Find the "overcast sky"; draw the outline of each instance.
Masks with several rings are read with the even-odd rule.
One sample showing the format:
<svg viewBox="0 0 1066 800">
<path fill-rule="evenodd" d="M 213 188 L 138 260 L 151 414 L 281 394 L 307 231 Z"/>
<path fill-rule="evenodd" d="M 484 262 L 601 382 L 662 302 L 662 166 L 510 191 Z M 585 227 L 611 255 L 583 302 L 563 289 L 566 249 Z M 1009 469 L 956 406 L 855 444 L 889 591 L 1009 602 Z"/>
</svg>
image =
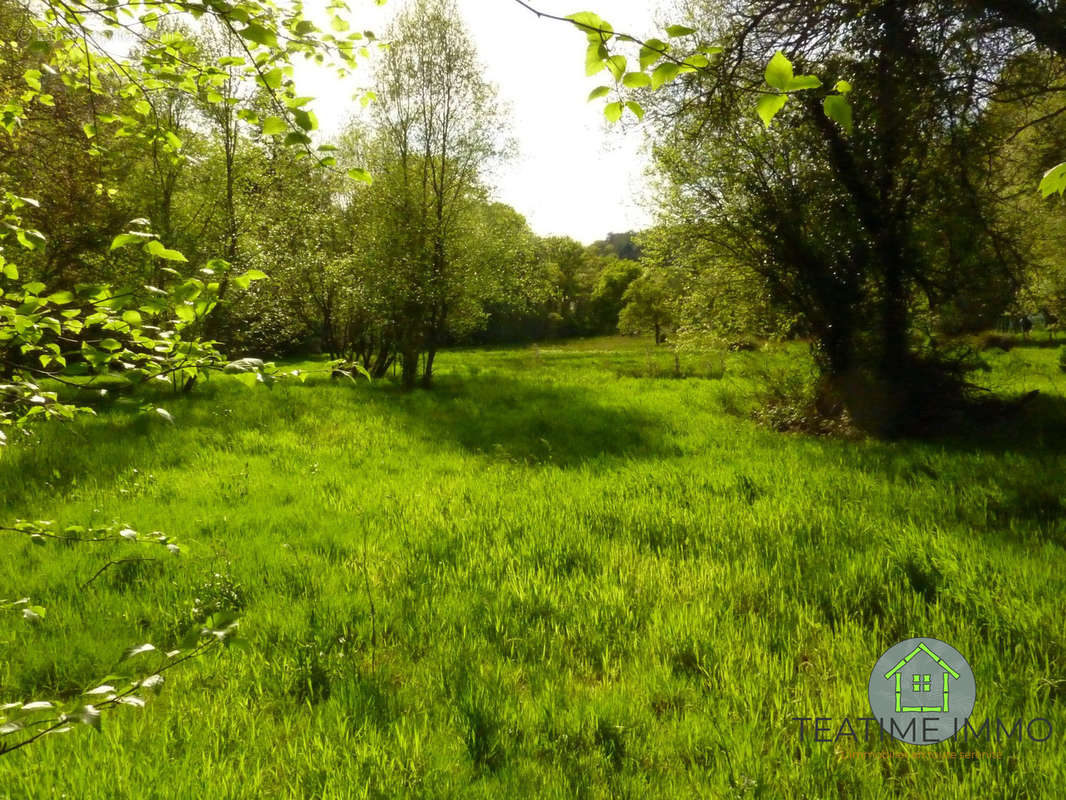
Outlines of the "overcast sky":
<svg viewBox="0 0 1066 800">
<path fill-rule="evenodd" d="M 646 163 L 640 129 L 604 125 L 601 101 L 586 103 L 589 90 L 605 82 L 602 75 L 588 79 L 584 73 L 585 37 L 567 24 L 538 19 L 512 0 L 457 0 L 489 79 L 498 86 L 501 98 L 512 108 L 512 131 L 519 145 L 518 155 L 495 174 L 496 198 L 518 209 L 538 235 L 568 235 L 585 243 L 604 238 L 607 233 L 640 229 L 650 224 L 650 212 L 640 204 L 642 176 Z M 352 90 L 366 74 L 343 86 L 330 73 L 309 67 L 297 68 L 296 79 L 299 91 L 316 97 L 314 108 L 324 135 L 335 133 L 353 112 Z M 584 10 L 595 10 L 617 29 L 640 33 L 651 31 L 654 0 L 533 0 L 529 3 L 544 12 L 565 15 Z M 351 0 L 353 27 L 383 32 L 388 19 L 405 0 L 389 0 L 384 9 L 376 8 L 373 0 Z"/>
</svg>

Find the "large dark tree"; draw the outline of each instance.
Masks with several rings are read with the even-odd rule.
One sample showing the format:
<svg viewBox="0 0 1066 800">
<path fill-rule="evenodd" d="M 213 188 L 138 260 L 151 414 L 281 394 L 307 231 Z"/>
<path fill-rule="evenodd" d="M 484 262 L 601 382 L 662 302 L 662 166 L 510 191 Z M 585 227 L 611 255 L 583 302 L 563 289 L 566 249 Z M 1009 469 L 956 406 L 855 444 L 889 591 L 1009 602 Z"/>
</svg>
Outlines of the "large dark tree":
<svg viewBox="0 0 1066 800">
<path fill-rule="evenodd" d="M 1012 299 L 1021 259 L 1000 206 L 1000 190 L 990 165 L 1000 144 L 978 122 L 988 103 L 1007 88 L 998 81 L 1009 61 L 1031 44 L 1034 36 L 948 2 L 764 2 L 752 3 L 693 3 L 686 9 L 708 38 L 724 38 L 725 53 L 714 68 L 686 76 L 655 102 L 664 134 L 657 157 L 690 224 L 761 276 L 779 305 L 802 316 L 813 338 L 822 377 L 819 396 L 824 410 L 845 408 L 859 425 L 886 436 L 922 431 L 966 401 L 964 365 L 930 343 L 933 326 L 954 330 L 987 326 Z M 818 74 L 827 88 L 844 79 L 852 84 L 853 127 L 847 131 L 823 113 L 821 92 L 798 93 L 767 134 L 752 113 L 751 92 L 761 89 L 768 55 L 783 50 L 799 71 Z"/>
</svg>

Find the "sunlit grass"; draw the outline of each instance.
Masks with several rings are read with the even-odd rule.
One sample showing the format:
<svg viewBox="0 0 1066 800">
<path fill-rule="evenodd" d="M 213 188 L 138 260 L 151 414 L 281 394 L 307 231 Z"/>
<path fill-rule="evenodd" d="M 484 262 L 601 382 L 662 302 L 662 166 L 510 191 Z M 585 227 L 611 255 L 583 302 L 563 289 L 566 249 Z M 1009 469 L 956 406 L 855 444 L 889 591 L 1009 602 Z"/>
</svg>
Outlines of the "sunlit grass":
<svg viewBox="0 0 1066 800">
<path fill-rule="evenodd" d="M 682 379 L 640 377 L 672 374 L 674 356 L 641 340 L 616 339 L 517 349 L 460 351 L 439 356 L 439 388 L 405 395 L 391 385 L 322 380 L 255 390 L 217 379 L 187 397 L 160 397 L 176 424 L 118 409 L 43 432 L 36 446 L 11 448 L 0 457 L 0 524 L 19 517 L 75 523 L 119 521 L 140 530 L 163 530 L 184 544 L 184 556 L 112 567 L 84 589 L 79 588 L 119 547 L 33 545 L 12 535 L 0 536 L 0 598 L 29 596 L 49 612 L 36 626 L 11 613 L 0 618 L 0 701 L 66 695 L 107 676 L 127 644 L 174 641 L 204 608 L 234 608 L 252 647 L 183 667 L 147 707 L 109 715 L 102 734 L 80 729 L 0 759 L 0 797 L 724 797 L 901 797 L 1054 797 L 1064 794 L 1066 534 L 1066 380 L 1053 349 L 1021 349 L 991 356 L 987 384 L 1007 394 L 1042 389 L 1023 417 L 975 438 L 919 443 L 848 442 L 774 434 L 749 421 L 760 372 L 802 367 L 801 348 L 684 357 Z M 855 743 L 800 744 L 794 716 L 865 717 L 868 673 L 883 649 L 914 634 L 947 640 L 971 661 L 978 684 L 977 718 L 1048 718 L 1056 729 L 1050 741 L 935 747 L 999 752 L 1000 760 L 840 761 Z"/>
</svg>

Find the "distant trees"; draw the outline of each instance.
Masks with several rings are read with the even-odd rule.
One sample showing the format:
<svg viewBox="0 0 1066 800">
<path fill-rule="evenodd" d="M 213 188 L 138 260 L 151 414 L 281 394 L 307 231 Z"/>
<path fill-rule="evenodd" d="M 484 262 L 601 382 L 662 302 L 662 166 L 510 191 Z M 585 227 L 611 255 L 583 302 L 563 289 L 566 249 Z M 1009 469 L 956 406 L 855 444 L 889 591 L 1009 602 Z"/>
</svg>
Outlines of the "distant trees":
<svg viewBox="0 0 1066 800">
<path fill-rule="evenodd" d="M 625 304 L 619 317 L 618 330 L 623 333 L 643 333 L 649 330 L 653 332 L 656 345 L 662 344 L 676 324 L 676 305 L 679 298 L 680 288 L 676 283 L 676 276 L 664 271 L 648 268 L 628 286 L 623 296 Z"/>
<path fill-rule="evenodd" d="M 632 234 L 612 234 L 609 239 L 586 246 L 568 237 L 554 236 L 540 239 L 536 245 L 538 265 L 535 269 L 540 287 L 536 301 L 519 309 L 496 309 L 487 333 L 490 341 L 507 341 L 612 334 L 617 332 L 619 315 L 624 304 L 623 296 L 627 288 L 640 272 L 639 263 L 618 256 L 611 239 L 632 245 Z M 535 313 L 522 325 L 504 321 L 509 313 L 525 314 L 531 311 Z M 636 253 L 632 248 L 625 252 Z"/>
</svg>

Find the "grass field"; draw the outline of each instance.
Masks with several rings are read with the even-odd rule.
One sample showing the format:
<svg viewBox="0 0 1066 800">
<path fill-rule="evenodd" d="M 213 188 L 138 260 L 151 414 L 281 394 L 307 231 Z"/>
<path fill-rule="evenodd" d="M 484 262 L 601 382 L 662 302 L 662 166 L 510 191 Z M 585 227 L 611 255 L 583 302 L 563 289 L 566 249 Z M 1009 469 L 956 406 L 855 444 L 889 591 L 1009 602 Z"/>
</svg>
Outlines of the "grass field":
<svg viewBox="0 0 1066 800">
<path fill-rule="evenodd" d="M 40 442 L 0 452 L 0 525 L 18 518 L 122 524 L 175 536 L 184 555 L 116 566 L 79 588 L 106 560 L 146 553 L 142 545 L 33 545 L 23 536 L 0 534 L 0 598 L 29 596 L 49 611 L 37 625 L 13 613 L 0 615 L 0 702 L 66 696 L 107 676 L 128 644 L 172 642 L 207 609 L 236 609 L 249 646 L 182 665 L 146 707 L 108 714 L 100 734 L 83 727 L 0 758 L 1 798 L 478 798 L 825 797 L 1050 798 L 1066 796 L 1066 386 L 1054 348 L 991 354 L 987 385 L 1009 394 L 1041 389 L 1021 419 L 965 437 L 922 443 L 855 442 L 775 434 L 751 421 L 760 372 L 803 369 L 802 349 L 687 357 L 682 367 L 699 378 L 668 379 L 672 357 L 641 340 L 598 340 L 537 348 L 448 352 L 439 357 L 439 388 L 403 396 L 387 380 L 374 385 L 324 380 L 255 389 L 217 378 L 185 398 L 161 398 L 175 423 L 118 409 L 40 431 Z M 849 751 L 909 751 L 894 741 L 801 743 L 795 717 L 866 717 L 866 682 L 877 657 L 895 641 L 919 635 L 943 639 L 966 656 L 977 677 L 977 719 L 1049 719 L 1054 729 L 1048 741 L 946 742 L 931 751 L 993 753 L 997 758 L 849 760 Z"/>
</svg>

